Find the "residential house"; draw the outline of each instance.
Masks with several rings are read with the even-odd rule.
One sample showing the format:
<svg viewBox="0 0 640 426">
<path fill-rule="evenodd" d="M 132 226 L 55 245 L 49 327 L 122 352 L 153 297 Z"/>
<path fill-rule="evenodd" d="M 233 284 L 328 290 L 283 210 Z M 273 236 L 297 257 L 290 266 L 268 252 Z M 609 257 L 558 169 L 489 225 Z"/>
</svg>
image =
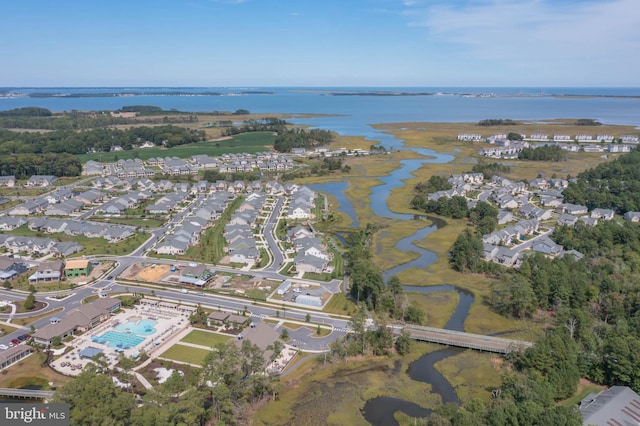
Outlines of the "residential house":
<svg viewBox="0 0 640 426">
<path fill-rule="evenodd" d="M 177 236 L 179 237 L 168 237 L 161 243 L 156 246 L 156 253 L 160 254 L 177 255 L 184 255 L 190 246 L 190 241 L 183 237 Z"/>
<path fill-rule="evenodd" d="M 594 218 L 601 219 L 606 221 L 613 220 L 615 213 L 613 210 L 609 209 L 596 208 L 591 211 L 590 217 Z"/>
<path fill-rule="evenodd" d="M 98 204 L 104 201 L 105 197 L 105 194 L 99 191 L 93 190 L 89 190 L 79 194 L 74 197 L 74 199 L 81 202 L 85 205 L 89 205 Z"/>
<path fill-rule="evenodd" d="M 65 277 L 70 278 L 78 277 L 83 276 L 88 277 L 92 269 L 92 265 L 89 260 L 81 259 L 76 259 L 72 260 L 68 260 L 64 268 Z"/>
<path fill-rule="evenodd" d="M 585 206 L 572 204 L 570 203 L 565 203 L 560 205 L 557 209 L 564 213 L 567 213 L 573 215 L 587 214 L 589 209 Z"/>
<path fill-rule="evenodd" d="M 7 187 L 14 187 L 16 183 L 16 179 L 15 176 L 11 175 L 12 176 L 0 176 L 0 186 Z"/>
<path fill-rule="evenodd" d="M 5 231 L 10 231 L 19 227 L 27 223 L 27 221 L 21 218 L 9 216 L 0 217 L 0 230 Z"/>
<path fill-rule="evenodd" d="M 624 214 L 624 220 L 630 221 L 633 222 L 640 222 L 640 212 L 637 212 L 629 211 Z"/>
<path fill-rule="evenodd" d="M 47 187 L 53 185 L 57 181 L 57 177 L 50 175 L 32 175 L 28 180 L 26 184 L 27 187 Z"/>
<path fill-rule="evenodd" d="M 549 238 L 546 237 L 536 241 L 531 248 L 534 251 L 540 252 L 547 255 L 553 256 L 557 256 L 563 251 L 563 247 L 557 244 Z"/>
<path fill-rule="evenodd" d="M 558 225 L 564 225 L 573 226 L 578 221 L 578 217 L 577 217 L 573 215 L 564 213 L 559 216 L 558 221 L 557 220 Z"/>
<path fill-rule="evenodd" d="M 64 279 L 64 272 L 65 263 L 61 260 L 57 260 L 52 262 L 44 262 L 39 265 L 36 272 L 29 277 L 29 284 L 36 284 L 42 282 L 60 281 Z"/>
<path fill-rule="evenodd" d="M 519 258 L 519 251 L 515 250 L 507 249 L 509 248 L 500 247 L 495 255 L 493 259 L 494 262 L 508 267 L 517 266 Z"/>
<path fill-rule="evenodd" d="M 608 151 L 612 153 L 627 153 L 631 151 L 631 147 L 629 145 L 617 144 L 612 144 L 608 146 Z"/>
<path fill-rule="evenodd" d="M 0 281 L 4 281 L 11 280 L 15 278 L 19 275 L 28 271 L 29 270 L 28 266 L 21 261 L 12 257 L 4 256 L 0 256 Z"/>
<path fill-rule="evenodd" d="M 66 200 L 58 204 L 54 205 L 50 207 L 45 210 L 44 214 L 48 216 L 68 216 L 74 213 L 81 211 L 84 206 L 82 202 L 72 199 Z"/>
</svg>

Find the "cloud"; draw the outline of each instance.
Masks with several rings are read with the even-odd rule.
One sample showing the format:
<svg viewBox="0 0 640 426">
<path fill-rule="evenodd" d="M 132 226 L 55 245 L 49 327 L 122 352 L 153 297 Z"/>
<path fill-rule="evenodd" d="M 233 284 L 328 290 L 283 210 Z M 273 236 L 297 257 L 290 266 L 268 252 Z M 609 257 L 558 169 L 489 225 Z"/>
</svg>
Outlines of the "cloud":
<svg viewBox="0 0 640 426">
<path fill-rule="evenodd" d="M 581 60 L 588 66 L 614 67 L 632 63 L 636 66 L 640 64 L 634 52 L 640 51 L 640 14 L 630 12 L 637 9 L 637 0 L 609 0 L 605 1 L 561 0 L 472 0 L 462 5 L 450 2 L 405 8 L 403 14 L 411 27 L 424 27 L 427 31 L 427 40 L 430 46 L 439 46 L 443 49 L 453 48 L 477 59 L 493 60 L 520 67 L 524 61 L 541 63 L 547 66 L 579 64 Z"/>
</svg>

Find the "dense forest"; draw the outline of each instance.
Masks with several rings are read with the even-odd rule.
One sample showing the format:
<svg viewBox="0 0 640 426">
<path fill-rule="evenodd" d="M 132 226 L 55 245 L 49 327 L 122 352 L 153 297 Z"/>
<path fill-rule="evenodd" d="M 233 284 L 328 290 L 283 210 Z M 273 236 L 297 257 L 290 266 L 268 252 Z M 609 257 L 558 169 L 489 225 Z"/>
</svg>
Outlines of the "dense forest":
<svg viewBox="0 0 640 426">
<path fill-rule="evenodd" d="M 74 176 L 79 176 L 82 171 L 82 164 L 79 159 L 70 154 L 66 154 L 47 153 L 45 154 L 8 154 L 0 155 L 0 176 L 6 176 L 15 175 L 17 179 L 26 179 L 33 175 L 53 175 L 59 177 L 65 176 L 69 177 Z"/>
<path fill-rule="evenodd" d="M 277 133 L 286 132 L 286 125 L 289 124 L 286 120 L 279 119 L 274 117 L 268 117 L 260 120 L 251 120 L 245 121 L 240 125 L 235 126 L 231 121 L 226 122 L 227 126 L 228 126 L 222 134 L 226 136 L 231 136 L 243 133 L 268 131 Z"/>
<path fill-rule="evenodd" d="M 577 366 L 578 348 L 565 329 L 559 328 L 548 333 L 533 347 L 521 354 L 515 354 L 510 357 L 512 368 L 509 372 L 503 375 L 501 388 L 494 391 L 494 398 L 487 403 L 476 398 L 461 406 L 453 405 L 444 405 L 436 408 L 425 424 L 430 426 L 455 425 L 491 425 L 576 426 L 582 425 L 582 417 L 576 407 L 557 405 L 556 402 L 569 397 L 575 393 L 579 374 Z"/>
<path fill-rule="evenodd" d="M 513 120 L 509 119 L 485 119 L 478 122 L 478 125 L 481 126 L 487 127 L 492 126 L 511 125 L 515 125 L 518 123 Z"/>
<path fill-rule="evenodd" d="M 274 143 L 275 150 L 281 152 L 288 152 L 295 148 L 314 148 L 314 147 L 327 145 L 333 141 L 335 135 L 331 132 L 326 130 L 316 129 L 306 130 L 297 128 L 295 129 L 284 130 L 278 133 Z"/>
<path fill-rule="evenodd" d="M 9 129 L 26 129 L 74 131 L 105 128 L 117 125 L 191 123 L 198 122 L 197 114 L 180 112 L 175 110 L 165 111 L 158 107 L 144 106 L 123 107 L 119 112 L 137 112 L 138 118 L 125 117 L 114 115 L 109 111 L 80 111 L 76 110 L 54 114 L 46 108 L 27 107 L 5 111 L 0 111 L 0 128 Z"/>
<path fill-rule="evenodd" d="M 136 145 L 149 141 L 157 145 L 163 145 L 169 148 L 175 146 L 201 141 L 205 138 L 203 132 L 170 125 L 152 127 L 136 127 L 122 130 L 118 129 L 96 129 L 84 131 L 55 131 L 43 133 L 23 132 L 15 132 L 7 130 L 0 130 L 0 155 L 29 153 L 33 154 L 52 153 L 84 154 L 92 150 L 99 152 L 108 152 L 112 146 L 118 145 L 125 150 L 131 149 Z"/>
<path fill-rule="evenodd" d="M 521 151 L 518 155 L 518 159 L 522 160 L 541 161 L 553 161 L 558 162 L 567 160 L 567 152 L 560 147 L 555 145 L 545 145 L 534 148 L 526 148 Z"/>
<path fill-rule="evenodd" d="M 609 385 L 627 385 L 640 393 L 640 284 L 640 225 L 628 222 L 621 224 L 612 221 L 602 223 L 594 227 L 578 224 L 574 227 L 560 226 L 554 232 L 553 239 L 568 249 L 577 249 L 586 256 L 578 262 L 570 256 L 553 259 L 537 254 L 526 258 L 518 271 L 506 271 L 501 282 L 492 291 L 491 303 L 499 313 L 517 316 L 533 316 L 538 310 L 550 312 L 555 326 L 568 329 L 570 339 L 576 342 L 579 348 L 577 362 L 580 374 L 598 383 Z"/>
<path fill-rule="evenodd" d="M 570 183 L 568 187 L 563 191 L 564 201 L 575 204 L 586 205 L 590 210 L 594 208 L 606 208 L 615 210 L 618 214 L 623 214 L 628 211 L 640 211 L 640 152 L 634 151 L 609 162 L 598 165 L 579 174 L 576 181 Z"/>
</svg>

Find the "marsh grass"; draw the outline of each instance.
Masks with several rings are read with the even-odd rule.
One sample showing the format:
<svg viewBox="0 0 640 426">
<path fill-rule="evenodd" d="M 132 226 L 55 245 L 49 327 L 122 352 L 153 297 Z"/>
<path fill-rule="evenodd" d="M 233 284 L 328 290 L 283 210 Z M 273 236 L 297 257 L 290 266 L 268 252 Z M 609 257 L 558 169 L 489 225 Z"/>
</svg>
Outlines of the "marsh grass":
<svg viewBox="0 0 640 426">
<path fill-rule="evenodd" d="M 495 366 L 501 363 L 492 362 L 496 355 L 485 353 L 479 353 L 475 351 L 468 350 L 458 355 L 452 356 L 438 362 L 434 365 L 435 369 L 443 375 L 455 389 L 458 396 L 462 403 L 467 402 L 474 398 L 480 398 L 488 402 L 491 397 L 491 390 L 500 387 L 501 383 L 499 369 Z"/>
<path fill-rule="evenodd" d="M 420 293 L 406 293 L 411 303 L 419 307 L 425 311 L 427 316 L 427 322 L 425 325 L 432 327 L 443 328 L 453 313 L 458 303 L 459 299 L 458 293 L 453 291 L 445 291 L 426 294 Z"/>
<path fill-rule="evenodd" d="M 309 361 L 283 380 L 279 400 L 269 403 L 256 412 L 253 425 L 317 424 L 338 425 L 368 425 L 360 412 L 367 400 L 379 396 L 392 396 L 405 399 L 427 408 L 433 408 L 440 402 L 440 396 L 430 393 L 430 385 L 410 379 L 406 372 L 409 364 L 425 354 L 443 348 L 437 345 L 414 343 L 412 353 L 405 357 L 356 359 L 323 367 L 321 362 Z"/>
</svg>

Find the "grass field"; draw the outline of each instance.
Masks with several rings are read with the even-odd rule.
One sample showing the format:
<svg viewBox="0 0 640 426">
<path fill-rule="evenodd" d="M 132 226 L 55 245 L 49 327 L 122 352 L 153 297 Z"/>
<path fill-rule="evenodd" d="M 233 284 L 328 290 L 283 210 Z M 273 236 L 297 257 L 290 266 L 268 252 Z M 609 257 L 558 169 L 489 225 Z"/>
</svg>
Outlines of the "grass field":
<svg viewBox="0 0 640 426">
<path fill-rule="evenodd" d="M 73 380 L 73 378 L 65 376 L 56 372 L 46 365 L 43 365 L 46 359 L 46 354 L 43 352 L 37 352 L 23 359 L 16 364 L 4 370 L 0 374 L 0 387 L 5 388 L 20 388 L 32 386 L 36 386 L 45 390 L 51 389 L 50 382 L 52 382 L 55 387 L 59 387 L 69 381 Z"/>
<path fill-rule="evenodd" d="M 82 154 L 76 156 L 83 162 L 91 160 L 103 162 L 112 162 L 122 159 L 140 158 L 142 160 L 146 160 L 153 157 L 158 157 L 175 156 L 181 158 L 186 158 L 196 155 L 200 155 L 219 156 L 226 153 L 254 153 L 264 151 L 273 146 L 275 136 L 269 132 L 254 132 L 237 135 L 232 138 L 222 140 L 206 141 L 183 145 L 171 148 L 156 147 L 104 153 Z"/>
<path fill-rule="evenodd" d="M 216 333 L 199 330 L 193 330 L 180 341 L 183 342 L 196 344 L 208 347 L 212 347 L 220 343 L 225 343 L 233 337 Z"/>
<path fill-rule="evenodd" d="M 198 366 L 202 365 L 207 355 L 210 351 L 180 344 L 175 344 L 165 351 L 159 357 L 181 362 L 193 364 Z"/>
</svg>

